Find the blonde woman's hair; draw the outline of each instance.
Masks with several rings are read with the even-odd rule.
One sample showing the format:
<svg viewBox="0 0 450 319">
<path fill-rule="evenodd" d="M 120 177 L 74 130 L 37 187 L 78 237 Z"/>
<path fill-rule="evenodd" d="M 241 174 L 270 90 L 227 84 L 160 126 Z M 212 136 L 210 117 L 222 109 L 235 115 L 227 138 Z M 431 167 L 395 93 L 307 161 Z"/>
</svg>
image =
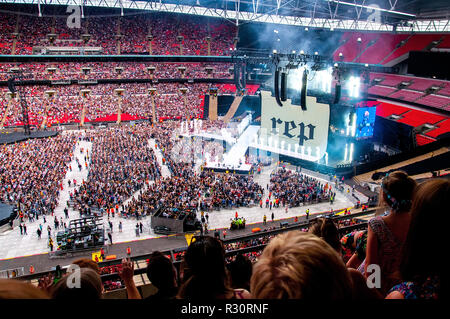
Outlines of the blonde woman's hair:
<svg viewBox="0 0 450 319">
<path fill-rule="evenodd" d="M 257 299 L 314 299 L 327 300 L 352 298 L 352 281 L 346 267 L 336 251 L 323 240 L 312 234 L 295 230 L 281 234 L 274 238 L 264 250 L 262 255 L 254 267 L 251 282 L 251 295 Z"/>
</svg>

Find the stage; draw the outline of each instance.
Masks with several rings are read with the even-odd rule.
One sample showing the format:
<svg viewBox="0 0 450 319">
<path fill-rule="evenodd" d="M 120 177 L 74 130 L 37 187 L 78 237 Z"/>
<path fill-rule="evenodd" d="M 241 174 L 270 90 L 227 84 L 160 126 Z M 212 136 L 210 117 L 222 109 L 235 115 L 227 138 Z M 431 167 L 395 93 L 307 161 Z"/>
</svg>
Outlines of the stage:
<svg viewBox="0 0 450 319">
<path fill-rule="evenodd" d="M 327 166 L 328 170 L 332 170 L 337 167 L 328 166 L 328 153 L 318 147 L 304 146 L 300 146 L 297 141 L 286 141 L 282 139 L 276 134 L 272 134 L 266 129 L 254 124 L 250 120 L 250 116 L 248 116 L 247 121 L 239 123 L 237 132 L 234 128 L 223 128 L 218 132 L 209 131 L 202 129 L 201 123 L 195 122 L 190 126 L 194 128 L 192 132 L 185 131 L 188 125 L 186 122 L 182 127 L 178 136 L 185 138 L 199 138 L 203 140 L 211 140 L 219 142 L 222 146 L 226 144 L 226 148 L 221 159 L 217 160 L 216 156 L 211 157 L 209 153 L 202 154 L 204 169 L 211 170 L 215 172 L 230 172 L 240 174 L 248 174 L 251 170 L 252 164 L 256 164 L 258 160 L 263 161 L 268 158 L 272 158 L 271 162 L 277 162 L 282 159 L 294 162 L 300 162 L 303 167 L 306 163 L 310 164 Z"/>
<path fill-rule="evenodd" d="M 58 132 L 54 131 L 39 131 L 35 132 L 31 132 L 31 135 L 27 135 L 23 132 L 10 132 L 12 133 L 5 132 L 1 132 L 0 135 L 0 144 L 10 144 L 18 142 L 21 142 L 29 139 L 42 138 L 52 137 L 58 135 Z"/>
<path fill-rule="evenodd" d="M 227 164 L 216 162 L 207 162 L 206 166 L 204 168 L 205 170 L 209 170 L 214 172 L 223 173 L 227 173 L 227 172 L 235 174 L 248 174 L 251 172 L 252 166 L 253 165 L 245 163 L 241 164 Z"/>
</svg>

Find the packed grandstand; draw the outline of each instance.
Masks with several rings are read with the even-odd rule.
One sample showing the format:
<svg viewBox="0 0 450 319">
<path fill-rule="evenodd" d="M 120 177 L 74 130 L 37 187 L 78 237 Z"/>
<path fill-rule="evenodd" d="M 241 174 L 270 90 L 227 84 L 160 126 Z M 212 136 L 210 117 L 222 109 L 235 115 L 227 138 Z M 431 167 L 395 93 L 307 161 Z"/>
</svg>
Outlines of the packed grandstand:
<svg viewBox="0 0 450 319">
<path fill-rule="evenodd" d="M 0 4 L 0 246 L 0 299 L 68 298 L 173 300 L 248 299 L 439 299 L 448 292 L 441 285 L 443 266 L 438 257 L 446 250 L 444 237 L 450 188 L 449 176 L 450 84 L 448 76 L 406 72 L 414 52 L 448 55 L 450 36 L 448 29 L 431 33 L 311 28 L 265 23 L 267 38 L 251 41 L 261 24 L 247 21 L 241 25 L 225 18 L 157 11 L 127 11 L 122 15 L 113 9 L 88 7 L 79 27 L 71 28 L 61 8 L 52 5 Z M 266 119 L 261 91 L 270 91 L 274 107 L 287 101 L 308 112 L 300 95 L 306 95 L 306 85 L 320 78 L 317 72 L 329 68 L 330 89 L 313 96 L 329 107 L 325 151 L 322 144 L 312 144 L 319 125 L 296 123 L 304 118 Z M 279 70 L 289 76 L 289 68 L 310 65 L 309 75 L 287 90 L 281 79 L 281 101 L 278 96 L 278 66 L 286 62 Z M 71 289 L 67 279 L 73 266 L 81 267 L 82 289 Z M 365 84 L 355 96 L 347 86 L 355 74 Z M 358 120 L 372 129 L 364 139 L 355 133 Z M 379 267 L 379 285 L 369 285 L 374 264 Z M 276 134 L 296 140 L 295 148 Z M 433 237 L 436 244 L 430 246 L 422 239 Z M 366 122 L 373 109 L 373 123 Z"/>
</svg>

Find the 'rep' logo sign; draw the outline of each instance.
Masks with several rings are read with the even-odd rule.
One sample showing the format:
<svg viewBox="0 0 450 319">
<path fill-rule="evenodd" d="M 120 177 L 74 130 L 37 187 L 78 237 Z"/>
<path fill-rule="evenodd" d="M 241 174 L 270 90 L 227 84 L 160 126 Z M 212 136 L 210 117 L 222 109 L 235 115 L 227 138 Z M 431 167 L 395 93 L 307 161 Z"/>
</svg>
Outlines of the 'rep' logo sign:
<svg viewBox="0 0 450 319">
<path fill-rule="evenodd" d="M 295 150 L 303 147 L 312 150 L 314 156 L 322 157 L 326 151 L 328 135 L 330 112 L 329 104 L 318 103 L 316 97 L 308 96 L 306 98 L 307 110 L 303 111 L 299 105 L 293 105 L 291 99 L 287 99 L 287 101 L 283 103 L 283 107 L 279 107 L 270 92 L 266 91 L 261 91 L 261 132 L 267 132 L 267 138 L 278 140 L 277 145 L 285 149 Z M 320 154 L 316 154 L 318 149 Z"/>
</svg>

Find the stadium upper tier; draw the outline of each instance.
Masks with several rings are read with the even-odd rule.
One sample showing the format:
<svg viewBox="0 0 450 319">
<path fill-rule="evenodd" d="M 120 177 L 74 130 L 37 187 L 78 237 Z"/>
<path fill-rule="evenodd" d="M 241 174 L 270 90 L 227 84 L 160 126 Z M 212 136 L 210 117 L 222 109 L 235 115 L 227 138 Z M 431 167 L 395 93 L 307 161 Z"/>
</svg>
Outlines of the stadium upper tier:
<svg viewBox="0 0 450 319">
<path fill-rule="evenodd" d="M 407 53 L 411 51 L 416 51 L 429 50 L 433 48 L 446 49 L 450 48 L 450 35 L 446 34 L 408 34 L 353 32 L 344 32 L 339 42 L 339 46 L 334 52 L 333 57 L 335 61 L 375 64 L 380 64 L 388 66 L 392 66 L 408 58 Z"/>
<path fill-rule="evenodd" d="M 20 14 L 4 12 L 0 13 L 0 54 L 9 55 L 28 55 L 61 50 L 68 54 L 81 54 L 90 53 L 109 55 L 126 54 L 227 56 L 239 45 L 246 47 L 255 42 L 266 40 L 275 41 L 275 43 L 266 43 L 264 48 L 271 50 L 280 45 L 275 37 L 283 38 L 283 45 L 294 50 L 307 49 L 313 52 L 317 50 L 322 54 L 333 56 L 335 61 L 353 62 L 374 64 L 393 65 L 405 59 L 410 51 L 436 48 L 445 49 L 450 47 L 449 34 L 423 34 L 367 32 L 328 32 L 323 40 L 317 33 L 300 30 L 286 29 L 285 34 L 274 34 L 272 29 L 258 29 L 251 32 L 248 26 L 240 27 L 239 35 L 236 25 L 223 19 L 156 12 L 126 16 L 108 15 L 110 16 L 88 15 L 80 21 L 80 26 L 73 28 L 68 26 L 66 15 L 38 16 L 34 8 L 30 7 Z M 247 43 L 238 43 L 241 36 Z M 334 41 L 334 37 L 340 38 L 338 45 Z M 296 40 L 301 34 L 301 41 Z"/>
<path fill-rule="evenodd" d="M 28 55 L 33 53 L 33 49 L 43 48 L 62 47 L 75 49 L 80 47 L 89 48 L 100 48 L 100 54 L 136 54 L 149 53 L 155 55 L 229 55 L 231 50 L 235 47 L 236 27 L 232 24 L 220 20 L 191 16 L 184 16 L 160 13 L 149 13 L 130 16 L 100 17 L 87 17 L 81 20 L 80 28 L 68 28 L 67 23 L 67 17 L 43 17 L 23 15 L 8 13 L 0 13 L 0 54 Z"/>
<path fill-rule="evenodd" d="M 411 102 L 436 108 L 443 110 L 450 111 L 450 82 L 441 80 L 415 77 L 409 76 L 389 74 L 379 73 L 370 73 L 370 84 L 368 92 L 371 94 L 392 99 L 401 100 L 407 102 Z"/>
</svg>

